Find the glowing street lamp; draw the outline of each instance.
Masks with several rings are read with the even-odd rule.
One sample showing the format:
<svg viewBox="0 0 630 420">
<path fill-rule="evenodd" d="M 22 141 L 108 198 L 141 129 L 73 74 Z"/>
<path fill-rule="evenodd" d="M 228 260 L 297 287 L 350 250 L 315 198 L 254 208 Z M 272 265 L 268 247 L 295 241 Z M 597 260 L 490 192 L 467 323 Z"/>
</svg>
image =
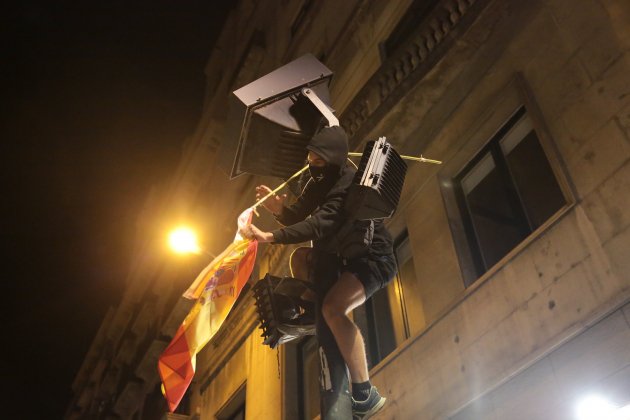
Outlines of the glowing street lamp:
<svg viewBox="0 0 630 420">
<path fill-rule="evenodd" d="M 169 244 L 172 250 L 181 254 L 187 254 L 191 253 L 196 254 L 200 254 L 202 251 L 197 242 L 197 237 L 194 231 L 187 227 L 179 227 L 171 232 L 169 235 Z"/>
<path fill-rule="evenodd" d="M 599 395 L 589 395 L 579 402 L 576 412 L 578 420 L 630 420 L 630 405 L 620 407 Z"/>
</svg>

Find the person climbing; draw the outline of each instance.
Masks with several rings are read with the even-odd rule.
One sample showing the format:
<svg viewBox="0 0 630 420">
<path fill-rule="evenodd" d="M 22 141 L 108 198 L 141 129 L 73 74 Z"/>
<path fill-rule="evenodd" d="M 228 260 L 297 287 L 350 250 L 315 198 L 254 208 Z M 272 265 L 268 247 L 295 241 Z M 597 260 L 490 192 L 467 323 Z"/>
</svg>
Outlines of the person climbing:
<svg viewBox="0 0 630 420">
<path fill-rule="evenodd" d="M 348 145 L 346 133 L 338 126 L 324 128 L 311 139 L 307 147 L 310 179 L 295 203 L 286 205 L 286 195 L 275 195 L 262 204 L 284 227 L 268 232 L 261 230 L 254 225 L 248 225 L 243 232 L 244 236 L 273 244 L 295 244 L 309 241 L 313 242 L 312 248 L 298 248 L 291 257 L 291 268 L 294 276 L 313 282 L 320 298 L 321 314 L 332 334 L 350 374 L 352 382 L 352 410 L 354 419 L 367 419 L 383 408 L 386 400 L 370 382 L 364 340 L 359 329 L 349 316 L 352 311 L 361 305 L 378 290 L 386 286 L 395 275 L 396 267 L 391 236 L 381 220 L 361 221 L 352 220 L 343 205 L 356 171 L 355 167 L 348 163 Z M 271 192 L 267 186 L 261 185 L 256 188 L 257 200 Z M 323 284 L 331 285 L 322 289 Z"/>
</svg>

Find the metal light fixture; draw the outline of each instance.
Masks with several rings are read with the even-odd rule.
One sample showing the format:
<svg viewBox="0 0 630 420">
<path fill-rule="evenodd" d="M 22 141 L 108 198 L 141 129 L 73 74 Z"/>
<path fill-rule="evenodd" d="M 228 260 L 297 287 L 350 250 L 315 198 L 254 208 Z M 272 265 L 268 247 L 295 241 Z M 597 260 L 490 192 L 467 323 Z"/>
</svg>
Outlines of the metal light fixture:
<svg viewBox="0 0 630 420">
<path fill-rule="evenodd" d="M 333 73 L 311 54 L 307 54 L 238 89 L 230 97 L 227 130 L 219 151 L 221 165 L 231 178 L 247 173 L 266 176 L 274 176 L 286 179 L 301 168 L 307 154 L 306 146 L 311 137 L 316 133 L 326 118 L 329 125 L 339 125 L 329 106 L 330 102 L 329 86 Z"/>
</svg>

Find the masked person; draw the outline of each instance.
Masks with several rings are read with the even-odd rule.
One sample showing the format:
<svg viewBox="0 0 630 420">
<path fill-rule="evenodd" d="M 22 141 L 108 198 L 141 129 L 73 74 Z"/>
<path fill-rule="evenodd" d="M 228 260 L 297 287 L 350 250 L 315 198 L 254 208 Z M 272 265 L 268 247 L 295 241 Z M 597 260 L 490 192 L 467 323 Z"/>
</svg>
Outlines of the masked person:
<svg viewBox="0 0 630 420">
<path fill-rule="evenodd" d="M 324 127 L 307 145 L 309 170 L 311 178 L 294 204 L 288 206 L 284 204 L 284 196 L 276 196 L 269 199 L 263 204 L 284 227 L 265 233 L 252 224 L 242 233 L 263 243 L 292 244 L 313 241 L 313 248 L 301 248 L 292 257 L 292 270 L 297 277 L 312 281 L 321 299 L 321 314 L 331 332 L 348 369 L 352 382 L 352 407 L 354 418 L 367 419 L 383 407 L 385 400 L 371 384 L 369 378 L 364 341 L 360 331 L 347 314 L 364 303 L 371 295 L 391 281 L 396 271 L 391 236 L 379 219 L 364 224 L 350 220 L 344 209 L 344 201 L 357 169 L 347 163 L 348 149 L 347 136 L 341 126 Z M 270 192 L 269 187 L 259 186 L 257 190 L 259 198 Z M 356 241 L 347 241 L 349 237 L 358 238 L 359 248 L 357 253 Z"/>
</svg>

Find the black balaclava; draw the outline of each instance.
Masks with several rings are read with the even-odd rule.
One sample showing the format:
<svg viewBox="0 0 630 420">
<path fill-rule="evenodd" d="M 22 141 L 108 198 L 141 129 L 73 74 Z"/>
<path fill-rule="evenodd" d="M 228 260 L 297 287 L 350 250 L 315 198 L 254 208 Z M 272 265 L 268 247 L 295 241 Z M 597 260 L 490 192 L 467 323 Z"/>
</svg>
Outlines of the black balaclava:
<svg viewBox="0 0 630 420">
<path fill-rule="evenodd" d="M 348 153 L 348 146 L 347 135 L 341 126 L 334 126 L 332 127 L 325 127 L 321 130 L 312 138 L 307 146 L 308 150 L 313 152 L 322 157 L 328 163 L 322 167 L 317 167 L 309 166 L 309 170 L 314 180 L 319 181 L 329 178 L 338 178 L 341 170 L 345 165 Z"/>
</svg>

